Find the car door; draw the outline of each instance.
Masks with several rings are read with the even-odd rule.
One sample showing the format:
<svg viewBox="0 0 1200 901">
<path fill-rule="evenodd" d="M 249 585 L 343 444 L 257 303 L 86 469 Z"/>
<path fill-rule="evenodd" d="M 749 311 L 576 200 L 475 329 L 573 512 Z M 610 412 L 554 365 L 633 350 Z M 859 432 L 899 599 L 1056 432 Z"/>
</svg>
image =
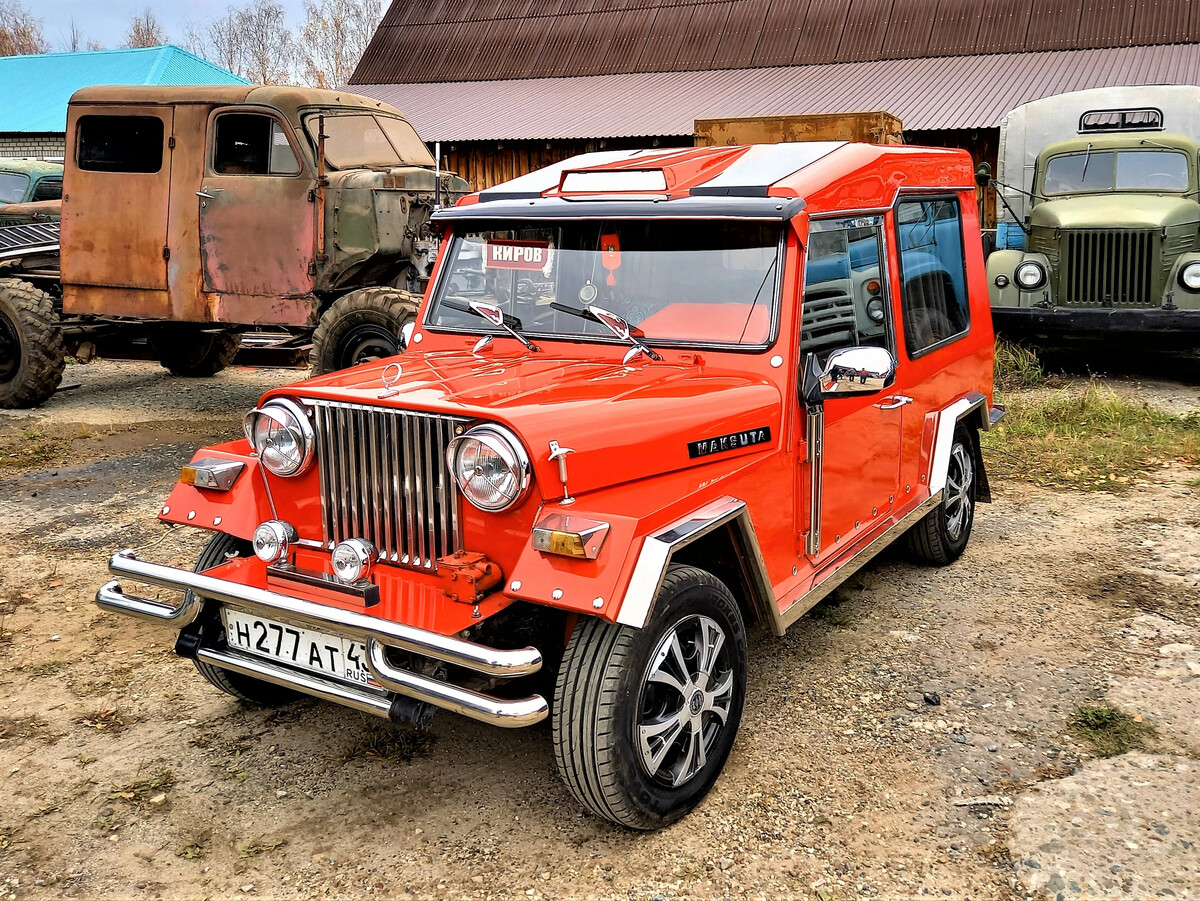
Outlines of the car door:
<svg viewBox="0 0 1200 901">
<path fill-rule="evenodd" d="M 904 407 L 910 401 L 902 395 L 888 393 L 826 398 L 823 403 L 821 453 L 811 456 L 806 465 L 815 468 L 806 479 L 811 522 L 807 554 L 817 563 L 836 555 L 889 516 L 895 504 L 900 474 L 900 453 Z M 884 347 L 895 360 L 895 332 L 885 254 L 883 216 L 814 221 L 811 225 L 806 262 L 800 348 L 802 360 L 812 353 L 821 367 L 834 351 L 854 347 Z"/>
<path fill-rule="evenodd" d="M 295 297 L 311 293 L 314 282 L 315 205 L 310 199 L 311 178 L 307 177 L 295 137 L 288 123 L 271 111 L 242 108 L 216 110 L 209 121 L 210 151 L 206 173 L 198 195 L 201 267 L 205 292 L 268 297 Z"/>
</svg>

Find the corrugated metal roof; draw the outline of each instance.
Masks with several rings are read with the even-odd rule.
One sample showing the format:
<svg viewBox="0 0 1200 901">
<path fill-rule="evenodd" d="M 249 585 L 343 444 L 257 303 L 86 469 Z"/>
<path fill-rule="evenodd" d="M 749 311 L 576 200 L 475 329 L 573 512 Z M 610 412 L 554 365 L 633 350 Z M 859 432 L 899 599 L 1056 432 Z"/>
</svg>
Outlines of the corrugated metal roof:
<svg viewBox="0 0 1200 901">
<path fill-rule="evenodd" d="M 0 57 L 0 133 L 56 133 L 66 131 L 67 101 L 77 89 L 97 85 L 228 85 L 249 83 L 229 72 L 172 45 L 160 47 Z"/>
<path fill-rule="evenodd" d="M 351 79 L 356 84 L 471 81 L 508 77 L 549 77 L 800 64 L 1065 49 L 1084 49 L 1200 41 L 1200 0 L 746 0 L 426 0 L 394 0 Z M 495 52 L 498 34 L 509 37 L 502 53 Z"/>
<path fill-rule="evenodd" d="M 906 130 L 995 127 L 1007 111 L 1029 100 L 1090 87 L 1148 84 L 1200 84 L 1200 44 L 895 60 L 750 69 L 426 84 L 352 85 L 353 90 L 400 107 L 426 141 L 553 139 L 580 139 L 692 134 L 694 119 L 883 110 L 900 117 Z"/>
</svg>

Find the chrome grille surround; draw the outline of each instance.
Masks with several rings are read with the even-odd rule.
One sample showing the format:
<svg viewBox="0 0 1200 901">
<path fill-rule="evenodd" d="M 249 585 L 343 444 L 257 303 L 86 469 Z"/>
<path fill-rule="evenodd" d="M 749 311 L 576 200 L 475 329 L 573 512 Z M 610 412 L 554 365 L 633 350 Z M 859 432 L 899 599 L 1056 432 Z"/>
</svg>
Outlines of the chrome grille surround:
<svg viewBox="0 0 1200 901">
<path fill-rule="evenodd" d="M 329 549 L 347 538 L 364 538 L 374 544 L 385 561 L 419 570 L 436 571 L 438 558 L 452 553 L 462 545 L 458 488 L 445 467 L 445 449 L 457 431 L 470 420 L 436 414 L 306 398 L 304 403 L 313 410 L 321 491 L 323 535 Z"/>
</svg>

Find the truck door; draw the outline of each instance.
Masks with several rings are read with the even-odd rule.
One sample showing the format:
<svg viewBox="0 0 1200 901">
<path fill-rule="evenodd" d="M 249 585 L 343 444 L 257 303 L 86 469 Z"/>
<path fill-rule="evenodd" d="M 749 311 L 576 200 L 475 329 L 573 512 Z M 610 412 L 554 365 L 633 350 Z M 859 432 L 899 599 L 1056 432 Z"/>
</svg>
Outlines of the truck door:
<svg viewBox="0 0 1200 901">
<path fill-rule="evenodd" d="M 62 206 L 62 249 L 61 268 L 66 312 L 94 312 L 142 317 L 164 317 L 169 315 L 166 256 L 171 163 L 168 141 L 173 129 L 173 109 L 168 106 L 98 106 L 73 108 L 68 132 L 67 195 Z M 117 292 L 93 290 L 112 287 L 131 290 Z"/>
<path fill-rule="evenodd" d="M 308 197 L 314 181 L 305 172 L 296 139 L 289 124 L 275 113 L 242 107 L 215 111 L 209 121 L 209 160 L 198 198 L 201 264 L 204 290 L 210 293 L 270 297 L 297 297 L 312 292 L 315 230 L 314 204 Z"/>
<path fill-rule="evenodd" d="M 818 525 L 819 541 L 807 550 L 818 562 L 839 553 L 889 515 L 896 501 L 900 470 L 901 427 L 906 399 L 890 392 L 884 394 L 825 398 L 822 453 L 807 464 L 818 469 L 801 480 L 805 490 L 814 485 L 809 501 L 812 521 Z M 834 350 L 859 346 L 886 347 L 895 359 L 895 334 L 884 254 L 882 217 L 858 217 L 853 219 L 819 220 L 811 222 L 802 311 L 801 358 L 812 352 L 822 366 Z"/>
</svg>

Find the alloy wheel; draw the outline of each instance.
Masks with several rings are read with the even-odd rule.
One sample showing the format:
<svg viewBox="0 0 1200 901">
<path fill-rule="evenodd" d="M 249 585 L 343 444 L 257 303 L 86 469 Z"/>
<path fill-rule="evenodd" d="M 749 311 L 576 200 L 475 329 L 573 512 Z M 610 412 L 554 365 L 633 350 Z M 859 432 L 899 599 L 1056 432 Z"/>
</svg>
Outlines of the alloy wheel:
<svg viewBox="0 0 1200 901">
<path fill-rule="evenodd" d="M 952 448 L 947 477 L 944 502 L 946 515 L 946 530 L 951 540 L 957 540 L 970 520 L 973 502 L 973 462 L 966 446 L 960 442 L 956 442 Z"/>
</svg>

